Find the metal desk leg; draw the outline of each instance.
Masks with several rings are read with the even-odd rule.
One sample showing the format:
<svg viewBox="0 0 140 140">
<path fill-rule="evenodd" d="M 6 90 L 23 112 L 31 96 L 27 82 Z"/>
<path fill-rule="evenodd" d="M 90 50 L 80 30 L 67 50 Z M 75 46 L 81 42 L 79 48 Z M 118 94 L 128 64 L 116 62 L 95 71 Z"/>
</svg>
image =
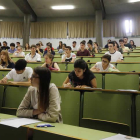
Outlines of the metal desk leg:
<svg viewBox="0 0 140 140">
<path fill-rule="evenodd" d="M 105 89 L 105 74 L 102 74 L 102 89 Z"/>
<path fill-rule="evenodd" d="M 131 97 L 132 102 L 131 109 L 131 126 L 132 136 L 135 137 L 136 137 L 136 106 L 135 102 L 136 98 L 136 94 L 132 94 Z"/>
<path fill-rule="evenodd" d="M 83 109 L 84 103 L 84 91 L 80 91 L 80 106 L 79 119 L 79 127 L 80 125 L 81 120 L 83 117 L 83 111 L 84 107 Z"/>
</svg>

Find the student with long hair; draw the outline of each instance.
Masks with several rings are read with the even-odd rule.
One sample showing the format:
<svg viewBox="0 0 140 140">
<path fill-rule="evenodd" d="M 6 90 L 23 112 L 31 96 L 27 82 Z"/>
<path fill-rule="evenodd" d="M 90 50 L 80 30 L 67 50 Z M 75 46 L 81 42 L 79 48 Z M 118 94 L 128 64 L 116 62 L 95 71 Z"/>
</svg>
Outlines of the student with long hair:
<svg viewBox="0 0 140 140">
<path fill-rule="evenodd" d="M 0 68 L 12 68 L 12 70 L 15 66 L 14 62 L 12 61 L 8 53 L 8 51 L 4 50 L 2 50 L 1 53 L 1 59 L 0 64 Z"/>
<path fill-rule="evenodd" d="M 47 50 L 45 50 L 43 56 L 48 53 L 55 55 L 55 53 L 52 48 L 52 45 L 51 44 L 47 44 Z"/>
<path fill-rule="evenodd" d="M 62 43 L 63 45 L 62 41 L 59 41 L 59 46 L 57 48 L 58 52 L 60 48 L 61 50 L 62 48 Z"/>
<path fill-rule="evenodd" d="M 66 79 L 63 84 L 63 87 L 73 87 L 71 86 L 78 88 L 87 88 L 85 87 L 97 88 L 96 78 L 93 73 L 89 70 L 87 63 L 83 60 L 81 59 L 79 59 L 75 61 L 74 66 L 74 71 L 71 72 Z"/>
<path fill-rule="evenodd" d="M 62 121 L 60 102 L 61 104 L 61 98 L 58 89 L 55 84 L 51 83 L 50 84 L 51 78 L 51 74 L 50 70 L 44 67 L 38 67 L 36 68 L 35 68 L 31 78 L 31 85 L 33 86 L 30 86 L 25 96 L 22 101 L 17 110 L 17 115 L 18 117 L 37 118 L 43 121 L 56 123 L 55 122 L 61 123 Z"/>
<path fill-rule="evenodd" d="M 132 48 L 136 49 L 136 46 L 134 40 L 130 40 L 129 44 L 130 43 L 132 47 Z"/>
<path fill-rule="evenodd" d="M 26 43 L 25 47 L 25 51 L 30 51 L 31 49 L 29 43 Z"/>
<path fill-rule="evenodd" d="M 44 56 L 45 62 L 41 67 L 46 67 L 51 70 L 55 70 L 60 71 L 60 69 L 57 63 L 55 62 L 53 62 L 54 57 L 55 56 L 51 54 L 47 54 Z"/>
</svg>

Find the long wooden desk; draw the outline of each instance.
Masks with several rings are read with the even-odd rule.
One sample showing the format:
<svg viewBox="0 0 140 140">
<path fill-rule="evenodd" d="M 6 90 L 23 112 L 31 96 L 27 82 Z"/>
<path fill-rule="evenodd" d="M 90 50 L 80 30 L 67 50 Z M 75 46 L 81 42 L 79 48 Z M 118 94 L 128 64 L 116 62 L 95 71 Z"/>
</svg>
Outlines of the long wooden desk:
<svg viewBox="0 0 140 140">
<path fill-rule="evenodd" d="M 37 128 L 36 125 L 41 123 L 37 123 L 35 124 L 34 124 L 22 126 L 19 128 L 13 128 L 8 126 L 0 125 L 0 131 L 1 129 L 0 138 L 2 140 L 10 140 L 8 139 L 15 140 L 26 140 L 28 132 L 27 130 L 30 129 L 34 130 L 33 136 L 33 140 L 40 140 L 40 138 L 45 139 L 50 139 L 55 140 L 54 137 L 58 140 L 94 140 L 99 140 L 116 135 L 113 133 L 112 133 L 101 131 L 84 128 L 73 126 L 64 124 L 56 123 L 51 124 L 55 126 L 56 127 L 44 128 Z M 6 119 L 15 118 L 16 116 L 4 114 L 0 114 L 0 120 L 2 119 Z M 43 123 L 47 123 L 45 122 L 40 122 Z M 14 133 L 11 133 L 12 132 Z"/>
</svg>

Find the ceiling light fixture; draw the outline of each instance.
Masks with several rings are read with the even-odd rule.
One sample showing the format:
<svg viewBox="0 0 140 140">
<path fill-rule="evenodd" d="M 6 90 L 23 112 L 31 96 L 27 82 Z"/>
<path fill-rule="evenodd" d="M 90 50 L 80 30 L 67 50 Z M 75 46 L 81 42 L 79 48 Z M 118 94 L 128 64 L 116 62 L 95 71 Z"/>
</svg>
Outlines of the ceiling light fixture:
<svg viewBox="0 0 140 140">
<path fill-rule="evenodd" d="M 5 7 L 1 6 L 0 5 L 0 9 L 5 9 Z"/>
<path fill-rule="evenodd" d="M 130 3 L 139 2 L 140 2 L 140 0 L 129 0 L 128 2 Z"/>
<path fill-rule="evenodd" d="M 74 6 L 72 5 L 64 5 L 60 6 L 52 6 L 52 9 L 57 10 L 65 10 L 74 9 Z"/>
</svg>

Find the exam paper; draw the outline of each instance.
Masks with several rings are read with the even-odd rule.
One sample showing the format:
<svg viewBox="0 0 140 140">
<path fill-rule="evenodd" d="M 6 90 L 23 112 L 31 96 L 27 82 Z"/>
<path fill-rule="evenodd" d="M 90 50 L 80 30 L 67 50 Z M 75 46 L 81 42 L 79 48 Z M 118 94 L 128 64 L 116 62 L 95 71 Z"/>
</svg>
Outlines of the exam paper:
<svg viewBox="0 0 140 140">
<path fill-rule="evenodd" d="M 13 127 L 18 128 L 21 126 L 35 123 L 41 122 L 41 121 L 33 119 L 27 118 L 14 118 L 12 119 L 6 119 L 0 122 L 0 124 L 1 124 Z"/>
<path fill-rule="evenodd" d="M 101 140 L 140 140 L 140 139 L 126 136 L 127 135 L 118 134 L 117 135 L 107 138 Z"/>
</svg>

